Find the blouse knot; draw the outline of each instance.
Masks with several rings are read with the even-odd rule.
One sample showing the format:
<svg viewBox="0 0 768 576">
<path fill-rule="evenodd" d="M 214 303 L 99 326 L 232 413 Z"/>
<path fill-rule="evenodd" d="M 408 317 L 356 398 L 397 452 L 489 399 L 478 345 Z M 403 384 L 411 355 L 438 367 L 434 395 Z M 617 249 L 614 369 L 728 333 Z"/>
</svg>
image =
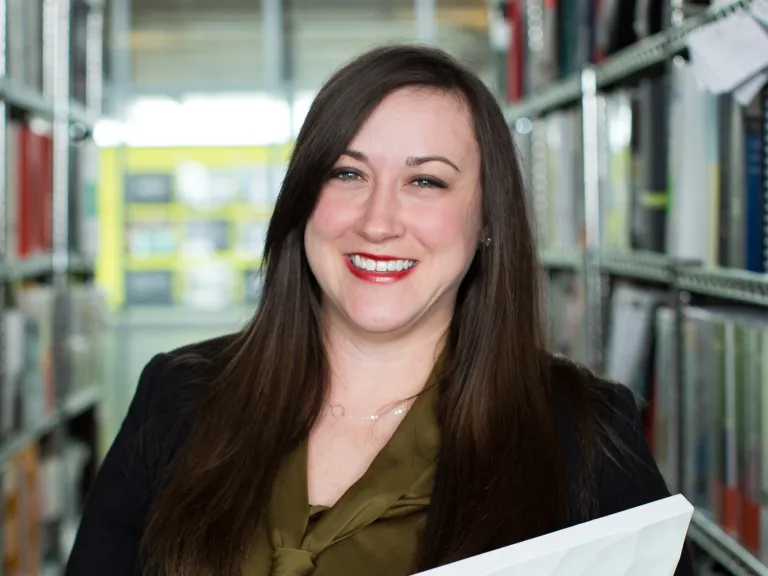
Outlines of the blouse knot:
<svg viewBox="0 0 768 576">
<path fill-rule="evenodd" d="M 276 548 L 273 554 L 273 562 L 271 576 L 309 576 L 315 571 L 315 555 L 309 551 L 291 548 Z"/>
</svg>

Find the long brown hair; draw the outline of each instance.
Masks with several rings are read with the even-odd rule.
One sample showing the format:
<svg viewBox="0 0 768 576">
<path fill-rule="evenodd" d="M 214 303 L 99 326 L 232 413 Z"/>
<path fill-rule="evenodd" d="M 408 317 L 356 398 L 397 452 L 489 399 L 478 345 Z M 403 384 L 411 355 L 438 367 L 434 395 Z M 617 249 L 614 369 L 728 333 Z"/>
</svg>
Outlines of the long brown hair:
<svg viewBox="0 0 768 576">
<path fill-rule="evenodd" d="M 479 251 L 461 287 L 447 343 L 448 355 L 439 378 L 441 390 L 438 411 L 442 435 L 437 477 L 416 568 L 424 569 L 542 534 L 562 526 L 567 509 L 564 465 L 551 407 L 550 358 L 543 351 L 540 272 L 520 169 L 510 132 L 494 96 L 478 78 L 441 51 L 424 47 L 392 46 L 369 51 L 337 72 L 319 92 L 300 131 L 266 236 L 264 284 L 260 303 L 251 323 L 235 338 L 219 376 L 212 381 L 187 441 L 154 508 L 144 539 L 148 565 L 163 574 L 232 576 L 238 574 L 247 549 L 265 515 L 272 484 L 279 464 L 309 433 L 322 408 L 328 378 L 328 364 L 323 346 L 319 289 L 309 269 L 303 246 L 304 230 L 330 169 L 376 106 L 391 92 L 407 86 L 427 86 L 460 96 L 470 109 L 482 158 L 482 215 L 490 246 Z"/>
</svg>

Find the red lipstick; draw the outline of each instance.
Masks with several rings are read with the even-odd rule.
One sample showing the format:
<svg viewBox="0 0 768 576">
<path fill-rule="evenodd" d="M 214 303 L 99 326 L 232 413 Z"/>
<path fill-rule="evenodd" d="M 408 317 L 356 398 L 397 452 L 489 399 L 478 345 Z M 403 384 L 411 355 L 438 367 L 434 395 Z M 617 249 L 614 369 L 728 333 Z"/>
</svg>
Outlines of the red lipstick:
<svg viewBox="0 0 768 576">
<path fill-rule="evenodd" d="M 358 278 L 367 282 L 379 284 L 389 284 L 397 282 L 403 279 L 413 271 L 417 264 L 415 264 L 408 269 L 378 272 L 361 269 L 354 265 L 351 260 L 353 256 L 358 256 L 376 261 L 382 261 L 405 260 L 405 259 L 388 256 L 378 255 L 371 255 L 363 253 L 354 253 L 346 256 L 345 259 L 348 269 Z"/>
</svg>

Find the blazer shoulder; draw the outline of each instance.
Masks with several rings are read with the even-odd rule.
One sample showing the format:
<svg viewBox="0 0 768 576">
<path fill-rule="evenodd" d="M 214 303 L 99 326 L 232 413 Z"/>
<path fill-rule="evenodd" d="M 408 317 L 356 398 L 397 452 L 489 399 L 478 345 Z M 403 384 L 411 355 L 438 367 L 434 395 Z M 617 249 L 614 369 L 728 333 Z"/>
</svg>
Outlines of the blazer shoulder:
<svg viewBox="0 0 768 576">
<path fill-rule="evenodd" d="M 627 386 L 599 376 L 587 368 L 564 358 L 552 357 L 551 381 L 553 413 L 566 465 L 566 470 L 571 486 L 576 484 L 570 480 L 582 479 L 590 484 L 596 503 L 596 514 L 600 516 L 617 512 L 662 498 L 669 495 L 650 448 L 635 396 Z M 572 499 L 580 498 L 581 493 L 573 492 Z M 586 489 L 582 481 L 581 488 Z"/>
<path fill-rule="evenodd" d="M 205 384 L 216 378 L 224 369 L 237 337 L 235 333 L 189 344 L 154 356 L 144 369 L 138 386 L 151 380 L 153 389 L 150 393 L 156 402 L 168 399 L 180 393 L 182 398 L 186 395 L 201 391 Z"/>
<path fill-rule="evenodd" d="M 605 421 L 615 409 L 618 404 L 625 404 L 617 399 L 632 393 L 626 387 L 598 376 L 586 366 L 559 355 L 552 355 L 548 358 L 551 404 L 554 417 L 558 426 L 568 428 L 568 434 L 575 434 L 579 426 L 584 422 L 579 420 L 582 415 L 590 420 Z"/>
<path fill-rule="evenodd" d="M 143 439 L 153 445 L 155 457 L 163 461 L 169 460 L 188 435 L 196 415 L 204 403 L 212 384 L 224 369 L 232 346 L 236 340 L 236 335 L 227 335 L 194 343 L 155 355 L 143 369 L 129 410 L 140 423 L 139 428 Z"/>
</svg>

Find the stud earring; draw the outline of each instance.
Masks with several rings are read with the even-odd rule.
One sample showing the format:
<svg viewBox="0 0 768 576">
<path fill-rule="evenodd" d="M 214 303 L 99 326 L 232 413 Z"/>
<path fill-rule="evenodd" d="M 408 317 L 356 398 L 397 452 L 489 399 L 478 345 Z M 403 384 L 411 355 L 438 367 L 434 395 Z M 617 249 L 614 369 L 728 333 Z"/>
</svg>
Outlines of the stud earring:
<svg viewBox="0 0 768 576">
<path fill-rule="evenodd" d="M 490 237 L 486 237 L 481 240 L 481 244 L 485 247 L 488 247 L 491 243 L 491 239 Z"/>
</svg>

